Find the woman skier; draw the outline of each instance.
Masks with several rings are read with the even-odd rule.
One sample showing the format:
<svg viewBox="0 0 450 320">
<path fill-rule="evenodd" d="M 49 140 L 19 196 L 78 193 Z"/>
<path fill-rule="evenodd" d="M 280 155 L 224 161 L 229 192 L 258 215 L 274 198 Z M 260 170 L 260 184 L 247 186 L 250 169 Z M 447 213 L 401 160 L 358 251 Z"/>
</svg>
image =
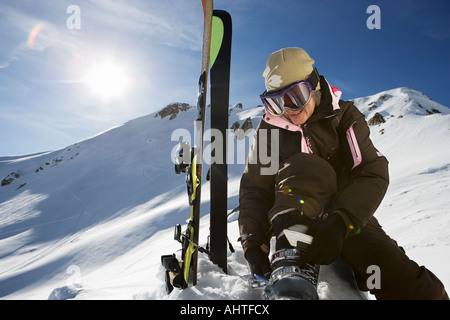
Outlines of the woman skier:
<svg viewBox="0 0 450 320">
<path fill-rule="evenodd" d="M 430 270 L 409 259 L 401 247 L 384 232 L 374 215 L 386 192 L 389 182 L 387 159 L 375 148 L 369 136 L 370 132 L 363 115 L 352 102 L 339 100 L 341 94 L 340 90 L 330 85 L 324 77 L 319 75 L 313 66 L 314 61 L 302 48 L 285 48 L 270 54 L 264 74 L 266 90 L 261 96 L 266 112 L 257 130 L 240 186 L 240 214 L 239 218 L 240 238 L 252 274 L 270 278 L 272 286 L 281 278 L 294 278 L 310 271 L 312 284 L 317 280 L 316 264 L 329 264 L 340 256 L 353 270 L 359 289 L 369 291 L 379 299 L 448 299 L 443 284 Z M 272 234 L 277 238 L 276 247 L 280 264 L 275 265 L 269 261 L 269 241 Z M 375 287 L 367 285 L 369 266 L 378 267 L 380 283 Z M 268 155 L 277 161 L 278 167 L 267 161 Z"/>
</svg>

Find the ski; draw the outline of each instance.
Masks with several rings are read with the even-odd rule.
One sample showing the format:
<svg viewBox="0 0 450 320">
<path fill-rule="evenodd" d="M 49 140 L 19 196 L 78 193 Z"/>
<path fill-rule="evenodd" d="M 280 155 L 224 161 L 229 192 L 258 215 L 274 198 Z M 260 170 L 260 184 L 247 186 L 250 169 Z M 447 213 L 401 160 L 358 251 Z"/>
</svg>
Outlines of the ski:
<svg viewBox="0 0 450 320">
<path fill-rule="evenodd" d="M 218 131 L 219 136 L 223 138 L 212 150 L 211 159 L 214 159 L 211 164 L 210 171 L 210 206 L 211 210 L 210 215 L 210 234 L 209 243 L 210 257 L 211 261 L 227 272 L 227 177 L 228 173 L 227 162 L 227 145 L 226 141 L 228 124 L 230 68 L 231 52 L 232 23 L 231 18 L 228 12 L 221 10 L 214 10 L 213 13 L 211 47 L 211 68 L 210 72 L 211 110 L 211 128 Z"/>
<path fill-rule="evenodd" d="M 175 254 L 161 256 L 161 262 L 166 270 L 166 290 L 168 294 L 176 287 L 182 289 L 187 288 L 190 282 L 194 287 L 197 283 L 197 265 L 198 251 L 209 253 L 208 250 L 204 249 L 198 245 L 199 233 L 199 229 L 202 167 L 203 159 L 203 134 L 205 126 L 205 120 L 207 93 L 208 76 L 210 64 L 210 48 L 212 24 L 213 6 L 213 0 L 201 0 L 203 9 L 203 37 L 201 71 L 198 86 L 197 108 L 198 112 L 197 118 L 195 121 L 194 144 L 191 149 L 187 142 L 180 142 L 178 152 L 178 156 L 175 160 L 175 172 L 178 174 L 182 172 L 186 172 L 186 180 L 189 203 L 191 211 L 190 218 L 185 232 L 181 234 L 181 226 L 178 224 L 175 228 L 174 238 L 182 244 L 181 262 L 176 258 Z"/>
</svg>

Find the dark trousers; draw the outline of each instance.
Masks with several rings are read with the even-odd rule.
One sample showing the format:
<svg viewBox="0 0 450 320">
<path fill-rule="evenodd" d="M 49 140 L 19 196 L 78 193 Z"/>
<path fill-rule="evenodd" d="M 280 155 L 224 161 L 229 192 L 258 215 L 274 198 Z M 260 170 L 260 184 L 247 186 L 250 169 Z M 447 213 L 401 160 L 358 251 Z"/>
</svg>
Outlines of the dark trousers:
<svg viewBox="0 0 450 320">
<path fill-rule="evenodd" d="M 445 292 L 444 286 L 441 282 L 432 272 L 408 258 L 403 249 L 398 246 L 396 242 L 387 235 L 379 224 L 377 220 L 373 217 L 360 233 L 345 240 L 342 253 L 342 257 L 353 269 L 359 288 L 364 291 L 369 291 L 381 300 L 392 299 L 441 299 Z"/>
</svg>

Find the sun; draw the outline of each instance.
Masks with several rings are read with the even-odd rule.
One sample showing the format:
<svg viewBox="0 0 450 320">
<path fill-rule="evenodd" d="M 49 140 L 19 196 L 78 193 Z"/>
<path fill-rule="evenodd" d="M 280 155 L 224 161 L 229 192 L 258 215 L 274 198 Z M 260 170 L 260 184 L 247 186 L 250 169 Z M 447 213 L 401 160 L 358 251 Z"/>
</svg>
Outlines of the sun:
<svg viewBox="0 0 450 320">
<path fill-rule="evenodd" d="M 91 90 L 93 94 L 102 100 L 107 101 L 117 99 L 123 97 L 129 87 L 130 81 L 125 67 L 112 60 L 105 60 L 100 62 L 93 64 L 87 72 L 86 76 L 84 81 Z"/>
</svg>

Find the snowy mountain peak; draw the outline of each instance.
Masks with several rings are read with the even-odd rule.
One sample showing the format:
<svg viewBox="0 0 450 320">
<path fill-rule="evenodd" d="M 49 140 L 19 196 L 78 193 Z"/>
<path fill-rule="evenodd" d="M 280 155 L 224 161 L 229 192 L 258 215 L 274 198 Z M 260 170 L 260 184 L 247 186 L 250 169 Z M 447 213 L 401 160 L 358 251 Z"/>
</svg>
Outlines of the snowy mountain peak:
<svg viewBox="0 0 450 320">
<path fill-rule="evenodd" d="M 381 115 L 384 120 L 393 117 L 401 117 L 412 115 L 417 115 L 424 116 L 438 113 L 445 114 L 450 114 L 450 109 L 434 101 L 423 93 L 408 87 L 401 87 L 395 89 L 387 90 L 371 96 L 353 99 L 352 100 L 359 109 L 366 117 L 369 122 L 376 114 L 379 120 Z M 379 122 L 375 122 L 375 124 L 379 124 Z"/>
<path fill-rule="evenodd" d="M 162 119 L 168 116 L 170 116 L 170 120 L 174 119 L 180 112 L 184 112 L 194 107 L 186 103 L 175 102 L 177 103 L 172 103 L 163 108 L 162 110 L 157 113 L 156 113 L 155 117 L 161 117 Z"/>
</svg>

